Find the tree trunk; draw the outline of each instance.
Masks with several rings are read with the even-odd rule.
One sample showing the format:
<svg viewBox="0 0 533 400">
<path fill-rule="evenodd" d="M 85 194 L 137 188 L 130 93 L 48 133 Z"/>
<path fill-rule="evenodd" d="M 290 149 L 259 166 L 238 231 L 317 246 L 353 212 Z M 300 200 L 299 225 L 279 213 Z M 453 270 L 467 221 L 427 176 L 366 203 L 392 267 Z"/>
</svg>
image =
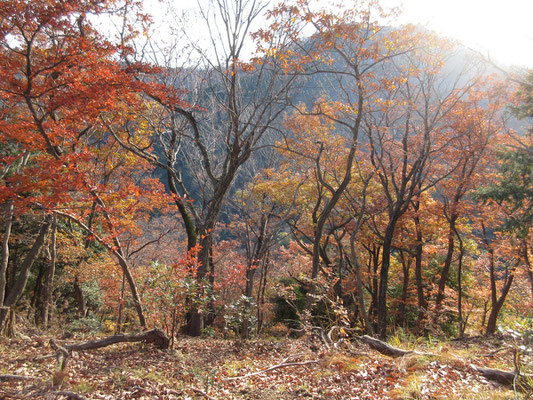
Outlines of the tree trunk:
<svg viewBox="0 0 533 400">
<path fill-rule="evenodd" d="M 436 298 L 435 309 L 434 321 L 437 321 L 444 297 L 444 293 L 446 284 L 448 277 L 452 261 L 454 250 L 455 243 L 454 239 L 455 235 L 455 225 L 458 215 L 454 213 L 450 217 L 449 221 L 448 242 L 448 246 L 446 258 L 442 269 L 440 278 L 438 284 L 438 290 Z"/>
<path fill-rule="evenodd" d="M 200 285 L 207 283 L 213 284 L 214 278 L 214 266 L 212 261 L 212 257 L 213 236 L 223 202 L 240 165 L 236 160 L 232 160 L 227 170 L 217 183 L 214 189 L 212 199 L 208 204 L 207 213 L 202 227 L 197 227 L 198 231 L 200 249 L 198 255 L 198 262 L 197 279 Z M 184 334 L 191 336 L 200 336 L 204 326 L 204 318 L 203 311 L 195 305 L 186 314 L 186 323 L 181 330 Z M 197 296 L 203 297 L 206 293 L 202 288 Z M 204 282 L 209 272 L 209 282 Z"/>
<path fill-rule="evenodd" d="M 5 229 L 4 236 L 2 244 L 2 257 L 0 267 L 0 307 L 4 304 L 5 295 L 6 291 L 7 279 L 6 275 L 9 259 L 9 242 L 13 221 L 14 209 L 12 200 L 10 200 L 6 203 L 5 218 Z M 0 322 L 2 319 L 0 315 Z"/>
<path fill-rule="evenodd" d="M 245 315 L 242 316 L 241 334 L 241 338 L 248 339 L 250 335 L 251 326 L 250 321 L 251 309 L 251 300 L 253 300 L 253 296 L 254 280 L 258 262 L 263 260 L 265 256 L 267 248 L 266 242 L 267 238 L 269 220 L 270 220 L 269 216 L 263 214 L 261 217 L 259 234 L 253 250 L 250 255 L 250 250 L 248 250 L 248 259 L 246 271 L 245 297 L 247 298 L 245 306 Z M 249 249 L 252 246 L 248 246 Z"/>
<path fill-rule="evenodd" d="M 250 330 L 251 328 L 250 324 L 250 320 L 248 311 L 251 306 L 251 301 L 253 294 L 254 278 L 256 270 L 255 266 L 250 264 L 250 259 L 246 271 L 246 280 L 245 291 L 244 295 L 246 298 L 245 311 L 245 315 L 242 316 L 241 333 L 241 338 L 248 339 L 250 335 Z"/>
<path fill-rule="evenodd" d="M 14 205 L 13 200 L 9 200 L 6 202 L 5 215 L 5 230 L 2 245 L 2 257 L 0 267 L 0 307 L 2 307 L 5 301 L 7 286 L 7 270 L 10 256 L 9 241 L 13 224 L 14 216 Z M 16 169 L 16 173 L 26 166 L 30 155 L 30 151 L 26 151 Z M 5 318 L 0 314 L 0 329 L 1 327 L 1 323 Z"/>
<path fill-rule="evenodd" d="M 52 300 L 53 282 L 55 273 L 56 263 L 57 221 L 55 213 L 53 216 L 52 225 L 51 240 L 48 252 L 49 256 L 48 264 L 45 269 L 42 284 L 42 293 L 40 297 L 39 307 L 37 311 L 37 324 L 41 325 L 45 330 L 49 324 L 49 318 L 52 306 Z"/>
<path fill-rule="evenodd" d="M 417 245 L 415 251 L 415 275 L 417 291 L 418 305 L 418 326 L 420 327 L 422 322 L 426 316 L 428 305 L 424 291 L 422 272 L 423 243 L 423 236 L 418 212 L 419 208 L 419 203 L 418 201 L 414 203 L 415 213 L 414 220 L 415 224 Z"/>
<path fill-rule="evenodd" d="M 191 308 L 187 311 L 186 318 L 186 324 L 181 328 L 181 332 L 189 336 L 197 337 L 201 335 L 204 328 L 204 318 L 203 311 L 194 300 L 189 302 Z M 205 235 L 201 236 L 199 243 L 200 247 L 201 247 L 198 254 L 198 266 L 196 278 L 202 287 L 205 283 L 205 279 L 207 275 L 210 259 L 210 251 L 212 244 L 212 235 L 210 231 L 205 233 Z M 203 298 L 205 294 L 205 290 L 201 287 L 199 292 L 194 295 L 198 296 L 200 301 L 203 302 Z"/>
<path fill-rule="evenodd" d="M 78 308 L 78 312 L 81 318 L 85 317 L 87 312 L 86 310 L 85 303 L 84 293 L 79 281 L 79 277 L 76 275 L 73 283 L 74 295 Z"/>
<path fill-rule="evenodd" d="M 388 286 L 388 278 L 393 237 L 396 222 L 396 218 L 392 218 L 389 223 L 386 230 L 383 242 L 382 257 L 382 263 L 380 273 L 380 278 L 378 294 L 377 312 L 378 320 L 378 327 L 377 331 L 381 338 L 386 337 L 387 329 L 387 303 L 386 305 Z"/>
<path fill-rule="evenodd" d="M 112 233 L 113 246 L 112 246 L 93 232 L 91 228 L 85 225 L 83 222 L 68 214 L 56 211 L 56 214 L 64 216 L 72 220 L 84 229 L 86 232 L 91 234 L 96 237 L 98 241 L 109 249 L 116 257 L 121 267 L 130 288 L 130 289 L 141 327 L 146 328 L 146 322 L 142 305 L 137 289 L 135 281 L 131 272 L 131 269 L 125 256 L 123 250 L 118 234 L 115 229 L 114 225 L 103 201 L 95 190 L 91 189 L 90 192 L 94 198 L 96 203 L 100 208 L 105 219 L 109 229 Z"/>
<path fill-rule="evenodd" d="M 372 250 L 369 250 L 369 261 L 368 268 L 369 276 L 371 276 L 371 296 L 372 298 L 369 307 L 368 315 L 374 317 L 377 321 L 377 306 L 378 302 L 379 280 L 379 276 L 378 272 L 379 268 L 379 259 L 381 251 L 381 247 L 377 247 L 374 243 Z M 375 327 L 377 328 L 377 324 Z"/>
<path fill-rule="evenodd" d="M 32 265 L 39 255 L 40 252 L 43 247 L 50 228 L 52 217 L 48 215 L 42 225 L 32 247 L 26 256 L 20 267 L 17 277 L 9 293 L 4 302 L 4 305 L 9 307 L 16 304 L 25 288 Z"/>
<path fill-rule="evenodd" d="M 514 267 L 507 276 L 501 291 L 500 297 L 495 301 L 495 292 L 496 288 L 494 279 L 494 273 L 493 264 L 491 261 L 491 280 L 492 302 L 491 311 L 488 318 L 487 323 L 485 334 L 493 334 L 496 332 L 497 324 L 497 319 L 513 281 L 514 275 Z M 494 280 L 494 286 L 492 283 Z"/>
<path fill-rule="evenodd" d="M 531 302 L 533 305 L 533 267 L 530 260 L 529 256 L 528 247 L 527 241 L 524 238 L 522 241 L 522 248 L 524 261 L 530 285 L 531 295 Z"/>
<path fill-rule="evenodd" d="M 511 268 L 511 270 L 506 273 L 504 284 L 501 291 L 500 297 L 498 298 L 496 281 L 495 266 L 495 260 L 494 251 L 490 245 L 487 235 L 484 223 L 482 222 L 483 241 L 488 249 L 489 257 L 489 269 L 490 279 L 491 297 L 490 295 L 491 303 L 491 309 L 487 323 L 485 334 L 494 334 L 497 326 L 497 317 L 504 303 L 512 283 L 514 276 L 514 271 L 516 266 Z M 520 261 L 518 259 L 517 266 Z"/>
<path fill-rule="evenodd" d="M 402 292 L 398 309 L 398 317 L 396 322 L 398 326 L 404 326 L 405 322 L 406 305 L 408 297 L 409 279 L 409 274 L 411 265 L 410 264 L 410 259 L 405 257 L 402 251 L 401 256 L 403 277 Z"/>
<path fill-rule="evenodd" d="M 30 270 L 34 262 L 37 258 L 44 244 L 49 231 L 52 217 L 48 215 L 43 223 L 32 247 L 26 256 L 19 269 L 18 275 L 4 302 L 4 306 L 11 307 L 15 305 L 18 301 L 23 292 L 27 282 Z M 0 330 L 1 330 L 5 319 L 0 321 Z"/>
<path fill-rule="evenodd" d="M 514 274 L 512 274 L 509 278 L 502 289 L 502 292 L 497 302 L 492 306 L 487 323 L 485 334 L 493 334 L 496 332 L 497 324 L 497 319 L 505 300 L 513 280 Z"/>
<path fill-rule="evenodd" d="M 167 172 L 167 178 L 169 186 L 170 191 L 175 197 L 175 202 L 177 206 L 185 226 L 187 237 L 187 249 L 190 250 L 196 246 L 197 242 L 197 236 L 195 224 L 193 219 L 190 214 L 187 210 L 182 200 L 178 191 L 174 177 L 171 172 L 172 170 L 172 165 L 168 165 Z M 170 160 L 168 164 L 171 164 Z"/>
<path fill-rule="evenodd" d="M 352 141 L 344 170 L 344 176 L 336 190 L 324 180 L 320 164 L 320 160 L 323 149 L 322 144 L 318 155 L 315 160 L 316 167 L 315 168 L 318 181 L 321 186 L 329 191 L 331 197 L 324 207 L 319 216 L 314 234 L 313 243 L 311 282 L 309 292 L 306 297 L 306 307 L 309 311 L 314 301 L 314 295 L 316 290 L 315 281 L 317 279 L 320 266 L 320 251 L 322 238 L 324 227 L 328 218 L 345 191 L 352 178 L 352 170 L 358 143 L 358 137 L 360 124 L 362 120 L 363 97 L 360 93 L 358 101 L 358 113 L 354 126 L 351 128 L 352 132 Z"/>
<path fill-rule="evenodd" d="M 50 258 L 50 254 L 47 253 L 46 262 L 40 263 L 39 267 L 39 271 L 37 276 L 30 303 L 30 306 L 28 310 L 28 318 L 30 318 L 30 313 L 33 312 L 33 318 L 37 326 L 41 326 L 41 313 L 43 302 L 43 283 L 46 272 Z M 45 246 L 45 251 L 48 253 L 48 250 Z"/>
<path fill-rule="evenodd" d="M 117 324 L 115 332 L 117 334 L 121 333 L 122 329 L 122 318 L 124 301 L 125 285 L 125 277 L 123 273 L 122 275 L 122 280 L 121 289 L 119 297 L 119 306 L 117 316 Z"/>
<path fill-rule="evenodd" d="M 263 259 L 257 294 L 257 334 L 261 334 L 263 323 L 263 316 L 262 307 L 265 302 L 265 294 L 266 290 L 267 278 L 269 263 L 269 252 L 267 251 L 264 259 Z"/>
<path fill-rule="evenodd" d="M 117 257 L 122 268 L 125 277 L 128 282 L 134 303 L 134 306 L 137 312 L 140 324 L 142 328 L 146 328 L 146 322 L 141 302 L 134 279 L 129 266 L 122 252 L 122 248 L 118 247 L 117 253 L 119 256 Z M 113 239 L 118 243 L 118 238 Z"/>
<path fill-rule="evenodd" d="M 363 285 L 360 270 L 360 264 L 359 264 L 355 248 L 355 234 L 351 234 L 350 249 L 352 254 L 353 262 L 353 266 L 355 270 L 356 274 L 356 284 L 357 296 L 359 312 L 363 320 L 365 328 L 365 332 L 369 335 L 373 335 L 374 334 L 372 325 L 371 325 L 366 308 L 363 292 Z M 349 259 L 346 260 L 350 263 Z"/>
<path fill-rule="evenodd" d="M 466 321 L 463 315 L 462 302 L 463 295 L 462 286 L 462 272 L 464 252 L 464 246 L 463 241 L 458 231 L 456 229 L 455 232 L 459 242 L 459 248 L 458 269 L 457 273 L 458 287 L 458 300 L 457 305 L 458 309 L 459 331 L 459 337 L 463 339 L 468 317 Z"/>
</svg>

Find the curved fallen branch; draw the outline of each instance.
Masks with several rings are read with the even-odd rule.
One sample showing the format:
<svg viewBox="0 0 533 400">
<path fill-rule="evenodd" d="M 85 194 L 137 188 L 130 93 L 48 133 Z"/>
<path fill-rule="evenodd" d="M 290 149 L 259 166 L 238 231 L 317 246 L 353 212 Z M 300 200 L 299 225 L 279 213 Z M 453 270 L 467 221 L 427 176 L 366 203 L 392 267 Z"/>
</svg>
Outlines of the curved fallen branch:
<svg viewBox="0 0 533 400">
<path fill-rule="evenodd" d="M 128 342 L 143 342 L 151 344 L 161 349 L 168 349 L 170 342 L 164 333 L 158 329 L 154 329 L 152 330 L 134 334 L 120 334 L 107 337 L 106 338 L 79 343 L 62 345 L 64 346 L 62 347 L 70 352 L 75 351 L 81 351 L 100 348 L 119 343 Z"/>
<path fill-rule="evenodd" d="M 313 360 L 301 362 L 286 362 L 290 357 L 282 361 L 280 364 L 273 365 L 267 368 L 266 369 L 240 376 L 223 378 L 223 380 L 227 381 L 231 380 L 244 379 L 249 377 L 258 375 L 269 372 L 276 369 L 294 366 L 300 366 L 305 365 L 316 364 L 322 362 L 322 360 Z"/>
<path fill-rule="evenodd" d="M 56 343 L 54 339 L 50 339 L 50 345 L 56 352 L 56 359 L 60 369 L 53 374 L 53 387 L 57 388 L 61 387 L 65 374 L 67 364 L 73 351 L 81 351 L 100 348 L 119 343 L 130 342 L 142 342 L 154 344 L 157 348 L 168 349 L 170 341 L 162 331 L 157 329 L 134 334 L 122 334 L 110 336 L 103 339 L 89 341 L 80 343 L 60 345 Z M 76 399 L 73 394 L 69 398 Z"/>
<path fill-rule="evenodd" d="M 479 355 L 479 357 L 492 357 L 499 353 L 503 351 L 509 350 L 513 351 L 514 348 L 510 346 L 504 346 L 488 353 Z"/>
<path fill-rule="evenodd" d="M 193 392 L 209 400 L 217 400 L 213 397 L 208 395 L 208 394 L 201 390 L 193 387 L 188 388 Z"/>
<path fill-rule="evenodd" d="M 73 392 L 67 391 L 55 391 L 50 393 L 53 393 L 51 394 L 63 396 L 67 397 L 67 400 L 88 400 L 87 398 L 83 396 Z"/>
</svg>

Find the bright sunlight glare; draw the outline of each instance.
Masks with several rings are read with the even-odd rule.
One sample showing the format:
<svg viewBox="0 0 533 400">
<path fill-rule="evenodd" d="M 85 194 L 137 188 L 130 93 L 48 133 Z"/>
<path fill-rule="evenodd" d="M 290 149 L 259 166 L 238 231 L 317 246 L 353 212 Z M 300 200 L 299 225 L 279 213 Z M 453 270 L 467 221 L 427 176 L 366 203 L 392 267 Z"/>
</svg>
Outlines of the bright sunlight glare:
<svg viewBox="0 0 533 400">
<path fill-rule="evenodd" d="M 500 63 L 528 67 L 533 67 L 533 0 L 403 0 L 404 11 L 400 21 L 420 24 L 441 34 L 459 40 L 465 45 L 474 49 Z M 387 5 L 398 5 L 398 0 L 388 0 Z"/>
<path fill-rule="evenodd" d="M 399 23 L 414 23 L 435 31 L 444 36 L 458 40 L 464 45 L 478 51 L 483 55 L 501 64 L 533 68 L 533 0 L 379 0 L 386 7 L 394 7 L 403 6 L 403 12 L 399 19 Z M 196 10 L 199 4 L 207 6 L 209 0 L 201 0 L 184 2 L 173 0 L 144 0 L 145 9 L 152 13 L 160 31 L 165 31 L 164 25 L 171 26 L 175 24 L 174 17 L 168 10 L 169 3 L 176 10 Z M 310 0 L 311 4 L 327 8 L 332 0 Z M 281 0 L 263 0 L 273 6 Z M 193 31 L 200 33 L 202 28 L 195 24 Z M 342 0 L 342 4 L 346 6 L 353 0 Z"/>
</svg>

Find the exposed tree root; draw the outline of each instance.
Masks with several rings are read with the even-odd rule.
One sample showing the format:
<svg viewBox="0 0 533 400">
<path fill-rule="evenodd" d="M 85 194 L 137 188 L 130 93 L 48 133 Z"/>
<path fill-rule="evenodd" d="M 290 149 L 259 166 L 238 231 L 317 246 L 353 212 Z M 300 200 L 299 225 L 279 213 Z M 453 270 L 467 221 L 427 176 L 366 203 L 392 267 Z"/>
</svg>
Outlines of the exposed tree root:
<svg viewBox="0 0 533 400">
<path fill-rule="evenodd" d="M 382 354 L 390 356 L 396 358 L 416 353 L 415 351 L 409 350 L 405 350 L 396 348 L 378 339 L 365 335 L 358 338 L 364 343 L 368 344 L 372 348 L 376 350 Z"/>
</svg>

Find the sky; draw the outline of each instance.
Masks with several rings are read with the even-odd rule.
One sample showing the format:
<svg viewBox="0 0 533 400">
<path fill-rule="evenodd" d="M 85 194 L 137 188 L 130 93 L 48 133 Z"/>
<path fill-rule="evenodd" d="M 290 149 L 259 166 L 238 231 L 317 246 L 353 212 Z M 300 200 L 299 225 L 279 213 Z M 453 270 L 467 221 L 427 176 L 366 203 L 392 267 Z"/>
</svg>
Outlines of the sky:
<svg viewBox="0 0 533 400">
<path fill-rule="evenodd" d="M 504 65 L 513 65 L 523 67 L 533 68 L 533 0 L 380 0 L 383 5 L 393 7 L 403 5 L 403 13 L 400 18 L 400 23 L 413 23 L 422 25 L 447 37 L 457 39 L 467 46 L 480 52 L 494 61 Z M 153 14 L 156 20 L 167 19 L 168 24 L 169 15 L 165 3 L 170 2 L 173 8 L 193 8 L 198 4 L 196 0 L 145 0 L 145 9 Z M 318 4 L 323 3 L 327 5 L 333 0 L 315 0 Z M 349 4 L 349 0 L 342 0 L 342 4 Z M 197 0 L 206 4 L 208 0 Z M 176 21 L 170 21 L 171 26 Z M 272 0 L 273 5 L 278 1 Z"/>
<path fill-rule="evenodd" d="M 403 6 L 404 12 L 400 20 L 421 24 L 445 36 L 459 39 L 462 43 L 479 51 L 494 60 L 507 65 L 515 65 L 533 68 L 533 0 L 403 0 Z M 399 1 L 389 0 L 387 4 L 399 5 Z"/>
</svg>

